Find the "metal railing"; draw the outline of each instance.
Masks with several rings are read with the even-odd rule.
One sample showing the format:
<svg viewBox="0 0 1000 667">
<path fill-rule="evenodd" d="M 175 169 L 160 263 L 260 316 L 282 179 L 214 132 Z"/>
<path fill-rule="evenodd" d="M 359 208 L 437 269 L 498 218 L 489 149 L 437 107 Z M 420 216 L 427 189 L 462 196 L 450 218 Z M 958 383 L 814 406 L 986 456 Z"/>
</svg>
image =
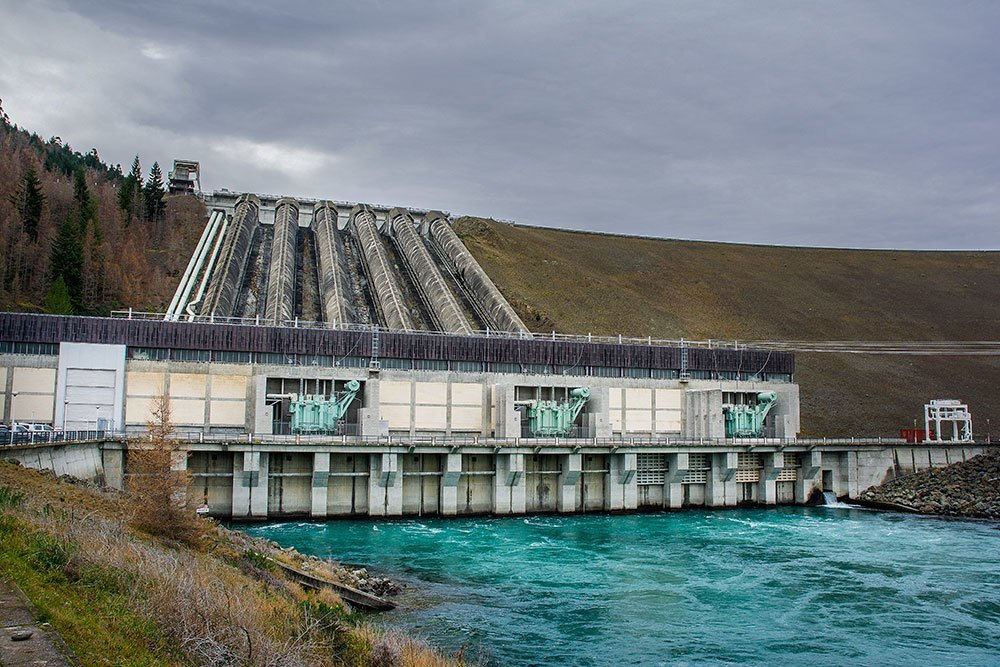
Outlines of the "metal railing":
<svg viewBox="0 0 1000 667">
<path fill-rule="evenodd" d="M 738 341 L 714 340 L 661 339 L 648 336 L 644 338 L 634 337 L 581 334 L 508 332 L 488 329 L 474 331 L 469 334 L 431 330 L 395 330 L 368 324 L 319 322 L 298 319 L 288 320 L 271 320 L 259 316 L 252 318 L 205 315 L 196 315 L 193 320 L 183 316 L 175 321 L 246 326 L 303 328 L 308 329 L 365 332 L 408 333 L 449 336 L 544 340 L 675 347 L 699 347 L 713 349 L 753 349 L 753 345 Z M 163 321 L 169 319 L 165 313 L 129 310 L 111 310 L 111 317 L 122 319 L 153 320 Z"/>
<path fill-rule="evenodd" d="M 930 356 L 938 355 L 955 356 L 1000 356 L 1000 341 L 982 340 L 952 341 L 905 341 L 846 340 L 832 341 L 806 340 L 733 340 L 715 339 L 699 340 L 617 336 L 582 334 L 513 332 L 492 330 L 477 330 L 468 334 L 430 330 L 393 330 L 373 325 L 308 321 L 296 318 L 292 320 L 268 320 L 264 318 L 219 317 L 212 315 L 198 315 L 191 319 L 186 316 L 175 321 L 253 326 L 282 327 L 346 331 L 412 333 L 434 335 L 545 340 L 673 347 L 730 350 L 756 350 L 790 352 L 812 352 Z M 129 309 L 112 311 L 111 318 L 162 320 L 168 319 L 165 313 L 146 312 Z"/>
<path fill-rule="evenodd" d="M 67 443 L 90 441 L 100 441 L 125 437 L 123 433 L 109 430 L 74 430 L 70 431 L 55 430 L 51 431 L 10 431 L 0 432 L 0 446 L 12 446 L 38 444 Z"/>
<path fill-rule="evenodd" d="M 187 443 L 272 445 L 279 446 L 295 444 L 370 446 L 415 446 L 515 448 L 564 447 L 576 448 L 589 447 L 627 448 L 638 447 L 737 447 L 752 451 L 756 448 L 781 449 L 792 447 L 855 446 L 994 446 L 993 442 L 982 438 L 973 442 L 952 441 L 909 443 L 904 438 L 871 437 L 819 438 L 686 438 L 675 436 L 618 435 L 611 437 L 517 437 L 503 438 L 467 435 L 454 436 L 393 434 L 380 436 L 360 435 L 358 424 L 345 424 L 345 434 L 264 434 L 248 432 L 210 433 L 195 429 L 178 428 L 169 437 L 173 440 Z M 58 431 L 0 432 L 0 447 L 102 441 L 142 441 L 150 438 L 145 431 L 82 430 Z"/>
</svg>

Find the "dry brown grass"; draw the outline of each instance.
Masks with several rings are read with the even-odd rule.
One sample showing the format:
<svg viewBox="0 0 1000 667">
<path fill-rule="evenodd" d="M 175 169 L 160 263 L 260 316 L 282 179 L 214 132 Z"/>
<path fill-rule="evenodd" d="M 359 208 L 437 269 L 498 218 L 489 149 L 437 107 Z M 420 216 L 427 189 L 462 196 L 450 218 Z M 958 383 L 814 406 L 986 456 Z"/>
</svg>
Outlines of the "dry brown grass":
<svg viewBox="0 0 1000 667">
<path fill-rule="evenodd" d="M 510 225 L 467 217 L 458 222 L 455 230 L 533 330 L 678 338 L 836 340 L 997 340 L 1000 336 L 1000 310 L 995 295 L 1000 289 L 1000 252 L 942 252 L 872 251 L 777 247 L 621 237 Z M 986 357 L 903 357 L 887 355 L 799 354 L 797 380 L 801 384 L 803 428 L 807 433 L 832 435 L 893 434 L 919 416 L 926 398 L 960 397 L 971 403 L 979 431 L 985 433 L 985 419 L 1000 416 L 1000 395 L 994 388 L 1000 378 L 1000 360 Z"/>
<path fill-rule="evenodd" d="M 128 608 L 156 625 L 167 641 L 194 665 L 441 665 L 457 663 L 440 657 L 425 645 L 393 632 L 374 631 L 340 608 L 341 599 L 333 592 L 310 593 L 275 571 L 261 571 L 244 557 L 250 539 L 238 532 L 216 529 L 210 523 L 198 549 L 133 528 L 127 502 L 115 494 L 75 486 L 45 474 L 0 461 L 0 485 L 25 498 L 21 505 L 2 509 L 69 548 L 65 572 L 70 578 L 99 571 L 106 586 L 128 599 Z"/>
</svg>

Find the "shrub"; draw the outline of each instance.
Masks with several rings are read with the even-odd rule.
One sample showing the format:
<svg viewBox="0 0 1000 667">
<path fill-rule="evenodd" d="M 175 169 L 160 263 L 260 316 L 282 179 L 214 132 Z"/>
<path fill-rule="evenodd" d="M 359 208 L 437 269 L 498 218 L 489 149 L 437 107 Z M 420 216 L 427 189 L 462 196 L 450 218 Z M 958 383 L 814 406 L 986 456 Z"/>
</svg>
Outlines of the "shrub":
<svg viewBox="0 0 1000 667">
<path fill-rule="evenodd" d="M 0 508 L 12 508 L 20 506 L 24 501 L 24 495 L 5 486 L 0 486 Z"/>
<path fill-rule="evenodd" d="M 197 516 L 187 494 L 189 477 L 185 466 L 176 466 L 177 458 L 186 456 L 185 451 L 176 446 L 170 437 L 173 431 L 168 396 L 162 395 L 153 399 L 152 418 L 147 424 L 148 439 L 128 447 L 128 488 L 135 510 L 134 525 L 147 533 L 192 544 L 197 543 L 207 530 L 207 523 Z"/>
<path fill-rule="evenodd" d="M 51 571 L 62 570 L 69 562 L 75 546 L 68 540 L 61 539 L 45 533 L 38 533 L 32 539 L 33 557 L 37 564 L 44 569 Z"/>
</svg>

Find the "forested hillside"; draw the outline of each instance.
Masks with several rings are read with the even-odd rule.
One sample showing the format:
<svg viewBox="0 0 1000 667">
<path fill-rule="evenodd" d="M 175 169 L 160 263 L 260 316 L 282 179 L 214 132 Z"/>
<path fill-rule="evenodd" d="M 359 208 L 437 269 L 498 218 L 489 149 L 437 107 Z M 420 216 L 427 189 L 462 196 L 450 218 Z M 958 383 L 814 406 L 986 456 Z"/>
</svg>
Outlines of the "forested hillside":
<svg viewBox="0 0 1000 667">
<path fill-rule="evenodd" d="M 105 315 L 114 308 L 164 309 L 204 226 L 205 210 L 200 201 L 191 196 L 166 196 L 161 168 L 155 162 L 145 178 L 137 155 L 129 174 L 123 174 L 121 167 L 104 164 L 95 148 L 81 154 L 57 136 L 46 139 L 14 125 L 0 107 L 0 310 Z"/>
<path fill-rule="evenodd" d="M 746 245 L 615 236 L 505 224 L 467 217 L 455 225 L 469 249 L 533 330 L 693 339 L 892 341 L 1000 340 L 1000 252 L 933 252 L 856 250 Z M 893 435 L 922 417 L 922 405 L 929 398 L 959 398 L 971 403 L 976 434 L 984 437 L 1000 412 L 1000 358 L 989 356 L 916 356 L 801 352 L 796 355 L 805 435 Z"/>
</svg>

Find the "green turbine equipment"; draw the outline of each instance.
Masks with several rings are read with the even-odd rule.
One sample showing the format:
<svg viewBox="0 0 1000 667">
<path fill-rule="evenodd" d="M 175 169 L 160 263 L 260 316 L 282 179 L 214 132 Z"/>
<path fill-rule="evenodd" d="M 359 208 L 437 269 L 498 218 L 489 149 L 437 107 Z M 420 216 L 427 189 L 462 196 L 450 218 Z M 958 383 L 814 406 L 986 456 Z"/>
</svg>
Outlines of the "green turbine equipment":
<svg viewBox="0 0 1000 667">
<path fill-rule="evenodd" d="M 723 406 L 725 422 L 725 431 L 726 437 L 761 437 L 765 418 L 776 403 L 777 395 L 772 391 L 765 391 L 757 394 L 757 404 L 753 406 L 747 405 L 736 405 L 728 404 Z"/>
<path fill-rule="evenodd" d="M 293 395 L 289 409 L 291 416 L 291 433 L 333 432 L 355 398 L 361 386 L 359 381 L 351 380 L 345 386 L 345 391 L 328 398 L 323 395 Z"/>
<path fill-rule="evenodd" d="M 538 401 L 528 406 L 529 429 L 534 436 L 564 436 L 569 434 L 577 417 L 590 396 L 590 387 L 581 387 L 572 390 L 569 394 L 569 398 L 564 401 Z"/>
</svg>

